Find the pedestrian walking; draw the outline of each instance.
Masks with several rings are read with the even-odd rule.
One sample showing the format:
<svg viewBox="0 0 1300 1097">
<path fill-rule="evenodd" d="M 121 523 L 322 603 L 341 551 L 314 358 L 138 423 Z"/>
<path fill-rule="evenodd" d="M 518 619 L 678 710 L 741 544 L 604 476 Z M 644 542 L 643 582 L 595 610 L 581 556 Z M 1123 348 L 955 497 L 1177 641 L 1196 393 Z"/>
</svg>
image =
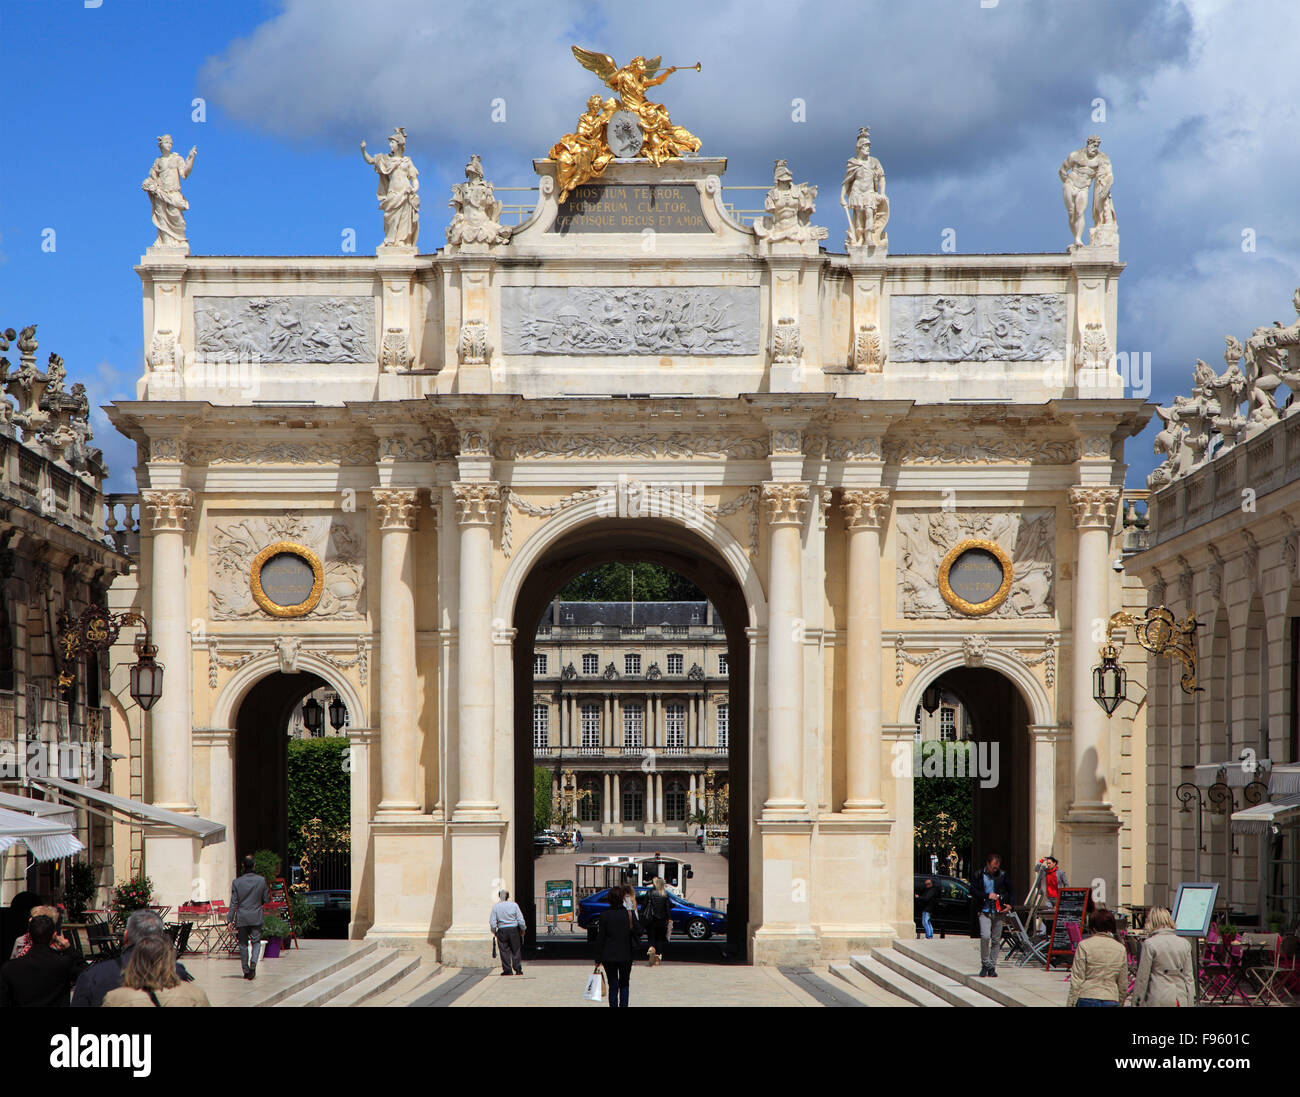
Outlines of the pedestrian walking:
<svg viewBox="0 0 1300 1097">
<path fill-rule="evenodd" d="M 207 1007 L 211 1005 L 204 991 L 196 983 L 183 981 L 176 973 L 176 954 L 166 934 L 146 937 L 132 950 L 132 955 L 123 972 L 122 985 L 108 992 L 102 1004 L 110 1008 L 137 1007 Z"/>
<path fill-rule="evenodd" d="M 634 948 L 643 930 L 635 909 L 635 894 L 630 885 L 618 885 L 608 890 L 608 908 L 597 919 L 595 957 L 597 967 L 603 966 L 606 975 L 608 990 L 608 1004 L 612 1007 L 627 1007 Z"/>
<path fill-rule="evenodd" d="M 1177 1007 L 1194 1005 L 1193 957 L 1190 941 L 1176 935 L 1173 917 L 1167 908 L 1157 907 L 1147 913 L 1146 926 L 1151 932 L 1142 945 L 1133 992 L 1135 1005 L 1140 1007 L 1159 1006 Z"/>
<path fill-rule="evenodd" d="M 1092 913 L 1089 924 L 1090 933 L 1080 943 L 1075 951 L 1071 969 L 1067 1006 L 1096 1007 L 1119 1007 L 1128 995 L 1129 980 L 1127 951 L 1116 935 L 1116 921 L 1113 913 L 1106 909 L 1098 909 Z"/>
<path fill-rule="evenodd" d="M 648 960 L 651 967 L 661 965 L 669 934 L 670 926 L 670 901 L 665 881 L 662 876 L 656 876 L 653 880 L 651 889 L 645 901 L 643 922 L 649 942 Z"/>
<path fill-rule="evenodd" d="M 1014 898 L 1007 874 L 1002 870 L 1000 854 L 988 853 L 985 865 L 972 880 L 972 900 L 977 913 L 980 942 L 981 977 L 997 977 L 996 966 L 1001 946 L 1003 919 L 1013 905 Z"/>
<path fill-rule="evenodd" d="M 580 853 L 583 843 L 583 836 L 580 827 L 575 827 L 573 838 L 575 850 Z"/>
<path fill-rule="evenodd" d="M 932 917 L 939 895 L 939 889 L 932 878 L 927 877 L 924 881 L 921 891 L 915 894 L 915 898 L 919 901 L 922 927 L 926 939 L 933 939 L 933 933 Z"/>
<path fill-rule="evenodd" d="M 263 922 L 263 908 L 270 898 L 266 879 L 254 871 L 254 857 L 246 854 L 242 862 L 243 873 L 233 881 L 227 924 L 235 924 L 244 979 L 255 979 Z"/>
<path fill-rule="evenodd" d="M 498 891 L 498 901 L 492 908 L 489 920 L 490 929 L 497 942 L 503 976 L 522 975 L 522 936 L 526 928 L 526 922 L 522 910 L 516 902 L 512 901 L 507 890 Z"/>
</svg>

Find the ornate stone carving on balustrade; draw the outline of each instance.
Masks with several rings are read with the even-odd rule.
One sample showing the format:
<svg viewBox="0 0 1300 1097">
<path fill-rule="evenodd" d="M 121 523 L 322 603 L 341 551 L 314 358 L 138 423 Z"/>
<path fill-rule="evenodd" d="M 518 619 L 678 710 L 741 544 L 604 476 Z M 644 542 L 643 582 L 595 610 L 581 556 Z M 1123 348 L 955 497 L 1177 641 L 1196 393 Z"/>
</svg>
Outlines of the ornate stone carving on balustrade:
<svg viewBox="0 0 1300 1097">
<path fill-rule="evenodd" d="M 1181 477 L 1300 409 L 1294 395 L 1300 390 L 1300 288 L 1291 298 L 1298 318 L 1292 325 L 1257 326 L 1244 344 L 1232 335 L 1225 336 L 1225 372 L 1220 376 L 1202 360 L 1196 363 L 1192 397 L 1176 396 L 1171 406 L 1156 408 L 1163 427 L 1154 440 L 1154 450 L 1166 459 L 1148 476 L 1148 486 L 1155 490 Z M 1284 387 L 1292 394 L 1280 404 L 1278 389 Z"/>
<path fill-rule="evenodd" d="M 66 371 L 63 358 L 51 352 L 44 373 L 36 367 L 36 324 L 31 324 L 17 333 L 11 328 L 0 333 L 0 352 L 7 351 L 14 341 L 20 354 L 19 370 L 10 375 L 11 362 L 0 356 L 0 383 L 5 393 L 15 399 L 17 408 L 0 398 L 0 424 L 21 428 L 24 442 L 42 447 L 50 458 L 78 471 L 101 470 L 101 450 L 87 446 L 93 434 L 89 424 L 89 403 L 83 383 L 74 383 L 69 391 L 65 390 Z"/>
</svg>

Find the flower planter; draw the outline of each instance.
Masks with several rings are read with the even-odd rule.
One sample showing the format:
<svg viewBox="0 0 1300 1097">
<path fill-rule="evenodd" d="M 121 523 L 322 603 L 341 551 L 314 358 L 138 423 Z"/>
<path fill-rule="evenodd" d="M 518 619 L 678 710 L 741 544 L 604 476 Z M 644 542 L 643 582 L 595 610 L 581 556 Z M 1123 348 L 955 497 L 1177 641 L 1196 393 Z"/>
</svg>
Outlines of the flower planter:
<svg viewBox="0 0 1300 1097">
<path fill-rule="evenodd" d="M 265 943 L 264 959 L 277 958 L 280 955 L 282 942 L 280 938 L 270 938 Z"/>
</svg>

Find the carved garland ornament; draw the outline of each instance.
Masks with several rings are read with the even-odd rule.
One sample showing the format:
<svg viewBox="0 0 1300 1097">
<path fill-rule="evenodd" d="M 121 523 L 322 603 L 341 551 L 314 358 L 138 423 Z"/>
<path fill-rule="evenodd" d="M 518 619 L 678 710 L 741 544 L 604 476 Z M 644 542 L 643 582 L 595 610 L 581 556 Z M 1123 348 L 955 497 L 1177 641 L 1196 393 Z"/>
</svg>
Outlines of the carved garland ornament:
<svg viewBox="0 0 1300 1097">
<path fill-rule="evenodd" d="M 251 566 L 249 578 L 253 598 L 264 611 L 276 617 L 288 618 L 304 616 L 312 611 L 320 600 L 324 584 L 324 570 L 320 558 L 306 546 L 290 541 L 280 541 L 267 546 L 256 555 Z M 263 588 L 262 577 L 263 568 L 270 560 L 283 555 L 295 556 L 305 562 L 311 569 L 313 576 L 313 584 L 307 596 L 295 604 L 282 604 L 270 597 Z"/>
</svg>

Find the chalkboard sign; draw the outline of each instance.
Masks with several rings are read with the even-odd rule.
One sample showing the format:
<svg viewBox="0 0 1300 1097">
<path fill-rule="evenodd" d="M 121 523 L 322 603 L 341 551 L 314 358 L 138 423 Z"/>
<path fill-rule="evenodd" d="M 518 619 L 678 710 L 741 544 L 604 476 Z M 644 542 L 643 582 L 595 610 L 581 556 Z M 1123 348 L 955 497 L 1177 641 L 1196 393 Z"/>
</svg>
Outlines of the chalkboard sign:
<svg viewBox="0 0 1300 1097">
<path fill-rule="evenodd" d="M 1049 968 L 1055 957 L 1061 956 L 1073 958 L 1074 948 L 1069 938 L 1067 926 L 1078 925 L 1082 934 L 1084 921 L 1090 905 L 1091 888 L 1063 888 L 1060 892 L 1053 919 L 1046 963 Z"/>
</svg>

